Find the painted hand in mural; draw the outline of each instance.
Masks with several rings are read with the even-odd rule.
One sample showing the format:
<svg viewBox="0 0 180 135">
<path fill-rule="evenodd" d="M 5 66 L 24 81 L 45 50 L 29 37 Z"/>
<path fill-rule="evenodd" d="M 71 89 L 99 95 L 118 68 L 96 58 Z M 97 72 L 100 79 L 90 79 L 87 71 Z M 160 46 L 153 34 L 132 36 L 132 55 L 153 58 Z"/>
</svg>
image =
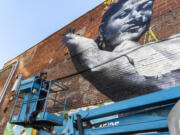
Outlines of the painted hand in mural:
<svg viewBox="0 0 180 135">
<path fill-rule="evenodd" d="M 96 42 L 92 39 L 87 38 L 79 35 L 74 34 L 74 30 L 68 30 L 66 34 L 64 36 L 63 43 L 68 47 L 69 53 L 70 51 L 71 56 L 77 54 L 86 50 L 89 48 L 93 47 L 94 48 L 98 48 Z"/>
</svg>

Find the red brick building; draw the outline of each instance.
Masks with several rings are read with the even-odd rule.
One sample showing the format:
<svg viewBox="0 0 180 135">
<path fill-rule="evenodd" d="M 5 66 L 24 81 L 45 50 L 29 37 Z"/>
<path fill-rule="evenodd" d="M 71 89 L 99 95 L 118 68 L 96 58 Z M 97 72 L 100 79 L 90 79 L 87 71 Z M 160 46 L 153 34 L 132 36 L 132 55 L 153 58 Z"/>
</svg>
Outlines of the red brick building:
<svg viewBox="0 0 180 135">
<path fill-rule="evenodd" d="M 70 87 L 70 90 L 68 98 L 68 108 L 78 108 L 83 106 L 94 105 L 102 103 L 110 100 L 109 98 L 101 93 L 89 82 L 77 71 L 73 64 L 71 60 L 71 56 L 67 53 L 68 51 L 61 41 L 63 37 L 61 35 L 65 33 L 68 28 L 76 29 L 76 33 L 79 33 L 84 36 L 90 38 L 96 39 L 98 32 L 98 28 L 101 21 L 104 4 L 100 4 L 100 5 L 90 11 L 56 32 L 26 51 L 5 64 L 3 69 L 0 72 L 0 92 L 1 92 L 8 77 L 12 69 L 12 65 L 15 61 L 19 61 L 18 67 L 9 86 L 1 104 L 0 105 L 0 135 L 9 119 L 14 101 L 9 101 L 10 97 L 15 94 L 10 90 L 14 82 L 16 74 L 22 74 L 24 79 L 33 76 L 41 71 L 48 71 L 48 79 L 57 79 L 63 82 Z M 151 22 L 151 26 L 154 33 L 157 37 L 160 40 L 164 39 L 175 34 L 180 33 L 180 0 L 155 0 L 154 7 L 153 6 L 154 13 Z M 144 35 L 139 42 L 143 44 Z"/>
</svg>

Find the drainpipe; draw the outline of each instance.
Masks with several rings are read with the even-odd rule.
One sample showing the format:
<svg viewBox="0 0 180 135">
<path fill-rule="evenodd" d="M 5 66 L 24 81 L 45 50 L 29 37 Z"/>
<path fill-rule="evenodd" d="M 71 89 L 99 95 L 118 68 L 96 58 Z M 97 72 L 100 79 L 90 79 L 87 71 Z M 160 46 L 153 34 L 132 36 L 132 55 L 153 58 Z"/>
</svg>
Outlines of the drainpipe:
<svg viewBox="0 0 180 135">
<path fill-rule="evenodd" d="M 19 63 L 17 60 L 16 63 L 12 65 L 12 68 L 7 80 L 6 81 L 5 85 L 4 86 L 0 95 L 0 105 L 2 101 L 3 100 L 4 96 L 5 95 L 9 85 L 16 70 Z"/>
<path fill-rule="evenodd" d="M 16 77 L 16 79 L 13 86 L 11 91 L 13 91 L 17 92 L 18 88 L 19 89 L 22 77 L 22 74 L 18 74 Z"/>
</svg>

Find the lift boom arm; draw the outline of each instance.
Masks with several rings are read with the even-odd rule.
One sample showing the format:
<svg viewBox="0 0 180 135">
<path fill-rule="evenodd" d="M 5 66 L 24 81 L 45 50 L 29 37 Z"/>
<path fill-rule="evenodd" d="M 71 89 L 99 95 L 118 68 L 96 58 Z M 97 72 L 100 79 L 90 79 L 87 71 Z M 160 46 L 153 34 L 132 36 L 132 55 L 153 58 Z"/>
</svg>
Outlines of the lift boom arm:
<svg viewBox="0 0 180 135">
<path fill-rule="evenodd" d="M 106 105 L 95 109 L 85 111 L 81 110 L 77 113 L 70 115 L 65 130 L 65 135 L 99 135 L 126 134 L 147 133 L 146 135 L 168 135 L 168 123 L 167 121 L 169 113 L 180 98 L 180 87 L 172 88 L 153 93 L 138 97 L 118 102 L 110 105 Z M 92 120 L 114 115 L 121 114 L 121 117 L 109 120 L 100 121 L 94 124 L 93 125 Z"/>
</svg>

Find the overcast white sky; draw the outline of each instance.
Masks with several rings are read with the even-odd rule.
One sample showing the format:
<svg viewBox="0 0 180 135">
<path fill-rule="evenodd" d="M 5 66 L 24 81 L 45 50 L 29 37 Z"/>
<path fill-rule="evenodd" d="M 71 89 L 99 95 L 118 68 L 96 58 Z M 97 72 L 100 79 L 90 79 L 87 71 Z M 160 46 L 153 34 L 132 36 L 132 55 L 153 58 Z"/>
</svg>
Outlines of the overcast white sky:
<svg viewBox="0 0 180 135">
<path fill-rule="evenodd" d="M 63 27 L 85 13 L 90 10 L 104 1 L 105 0 L 28 0 L 30 1 L 24 0 L 0 0 L 0 70 L 3 66 L 3 64 L 20 54 L 29 48 L 42 40 Z"/>
</svg>

